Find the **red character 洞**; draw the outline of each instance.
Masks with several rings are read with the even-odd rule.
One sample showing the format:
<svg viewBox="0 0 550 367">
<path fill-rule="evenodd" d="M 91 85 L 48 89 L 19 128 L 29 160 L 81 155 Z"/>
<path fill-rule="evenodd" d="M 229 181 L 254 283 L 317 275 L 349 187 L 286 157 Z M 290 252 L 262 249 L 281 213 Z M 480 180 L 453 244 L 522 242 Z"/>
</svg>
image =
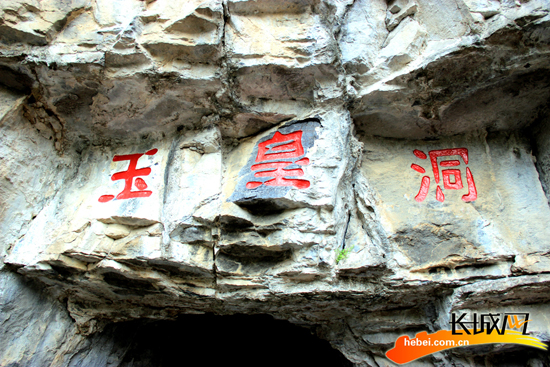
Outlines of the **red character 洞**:
<svg viewBox="0 0 550 367">
<path fill-rule="evenodd" d="M 249 189 L 253 189 L 262 185 L 271 186 L 293 186 L 299 189 L 304 189 L 310 187 L 310 181 L 291 177 L 303 176 L 305 172 L 300 168 L 286 168 L 292 165 L 304 166 L 309 164 L 309 159 L 304 157 L 300 158 L 304 153 L 304 149 L 302 143 L 302 131 L 296 131 L 288 134 L 282 134 L 279 132 L 275 132 L 274 137 L 258 144 L 258 153 L 255 162 L 258 163 L 251 166 L 251 171 L 259 171 L 254 174 L 254 177 L 272 177 L 272 179 L 264 182 L 256 181 L 247 182 L 246 187 Z"/>
<path fill-rule="evenodd" d="M 455 159 L 445 160 L 438 162 L 438 158 L 443 157 L 459 156 L 467 166 L 469 161 L 468 152 L 467 148 L 454 148 L 452 149 L 433 150 L 428 153 L 434 175 L 435 183 L 437 184 L 436 195 L 436 199 L 441 202 L 444 202 L 445 196 L 439 185 L 442 179 L 444 189 L 457 190 L 462 189 L 464 186 L 460 170 L 456 168 L 447 168 L 448 167 L 455 167 L 460 165 L 460 161 Z M 462 196 L 462 200 L 466 202 L 470 202 L 477 199 L 477 191 L 472 173 L 469 167 L 466 167 L 466 181 L 469 193 Z M 431 180 L 429 176 L 423 176 L 420 189 L 415 198 L 416 201 L 421 202 L 425 200 L 428 194 Z M 425 153 L 419 150 L 414 150 L 413 153 L 419 159 L 427 159 L 428 157 Z M 423 174 L 427 171 L 424 168 L 416 164 L 412 164 L 411 168 L 416 171 Z M 440 175 L 440 167 L 446 168 L 441 170 Z"/>
<path fill-rule="evenodd" d="M 152 149 L 144 153 L 124 155 L 116 155 L 112 158 L 114 162 L 121 161 L 130 161 L 129 164 L 128 169 L 125 171 L 114 173 L 111 178 L 112 181 L 121 180 L 125 180 L 125 186 L 122 192 L 117 195 L 116 199 L 124 199 L 148 197 L 152 194 L 152 191 L 146 190 L 148 186 L 142 178 L 137 176 L 148 176 L 151 172 L 151 168 L 148 167 L 144 168 L 136 169 L 138 160 L 144 155 L 153 155 L 157 153 L 158 149 Z M 115 197 L 114 195 L 103 195 L 97 200 L 100 202 L 107 202 L 113 200 Z M 139 191 L 132 191 L 132 186 L 136 187 Z"/>
</svg>

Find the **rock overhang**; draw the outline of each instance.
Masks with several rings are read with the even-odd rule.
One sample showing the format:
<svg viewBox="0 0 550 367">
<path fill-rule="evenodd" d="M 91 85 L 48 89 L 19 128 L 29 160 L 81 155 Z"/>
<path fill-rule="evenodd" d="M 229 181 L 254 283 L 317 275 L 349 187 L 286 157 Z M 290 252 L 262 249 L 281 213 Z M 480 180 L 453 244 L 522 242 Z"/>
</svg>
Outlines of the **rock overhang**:
<svg viewBox="0 0 550 367">
<path fill-rule="evenodd" d="M 512 308 L 546 303 L 547 228 L 548 204 L 540 180 L 545 181 L 548 86 L 548 2 L 532 1 L 520 4 L 464 1 L 465 7 L 455 11 L 448 0 L 436 5 L 426 1 L 265 1 L 119 3 L 108 11 L 91 5 L 57 9 L 65 23 L 38 32 L 28 27 L 27 9 L 45 19 L 48 9 L 14 8 L 19 17 L 3 23 L 0 80 L 7 113 L 2 112 L 4 176 L 4 261 L 12 269 L 43 282 L 66 303 L 71 315 L 85 332 L 94 332 L 101 323 L 146 317 L 169 319 L 188 312 L 267 313 L 299 323 L 325 325 L 324 333 L 333 343 L 356 334 L 374 347 L 351 346 L 350 359 L 366 353 L 377 361 L 399 332 L 445 326 L 446 307 L 479 309 L 501 303 Z M 467 148 L 469 161 L 455 155 L 459 163 L 441 173 L 441 182 L 436 182 L 434 166 L 414 153 Z M 279 147 L 300 140 L 304 154 L 264 160 Z M 113 180 L 115 174 L 130 171 L 131 155 L 138 155 L 135 168 L 151 172 L 124 180 Z M 28 165 L 41 177 L 26 183 L 19 160 L 41 160 Z M 462 197 L 470 195 L 468 169 L 477 192 L 476 200 L 465 202 Z M 152 192 L 146 197 L 115 198 L 125 191 Z M 431 180 L 425 196 L 419 197 L 426 176 Z M 264 142 L 274 142 L 263 154 L 257 153 Z M 337 325 L 342 319 L 352 328 L 343 332 Z M 8 181 L 26 188 L 16 194 Z M 429 15 L 436 9 L 448 18 Z M 115 8 L 126 4 L 125 15 Z M 433 321 L 433 311 L 444 321 Z M 403 322 L 394 322 L 406 310 Z M 102 195 L 114 198 L 100 203 Z"/>
</svg>

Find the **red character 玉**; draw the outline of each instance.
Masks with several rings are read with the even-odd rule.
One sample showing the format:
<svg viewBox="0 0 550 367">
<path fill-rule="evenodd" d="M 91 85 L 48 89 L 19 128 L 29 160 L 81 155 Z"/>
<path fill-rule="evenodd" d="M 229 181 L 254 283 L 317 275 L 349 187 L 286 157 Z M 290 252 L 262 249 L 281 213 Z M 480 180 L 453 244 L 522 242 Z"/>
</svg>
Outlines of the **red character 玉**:
<svg viewBox="0 0 550 367">
<path fill-rule="evenodd" d="M 445 189 L 458 190 L 463 188 L 463 183 L 460 170 L 455 168 L 453 169 L 443 169 L 440 177 L 439 167 L 455 167 L 460 165 L 460 160 L 445 160 L 438 163 L 438 157 L 460 156 L 467 165 L 469 161 L 467 148 L 455 148 L 451 149 L 433 150 L 429 152 L 430 159 L 435 181 L 437 185 L 436 194 L 436 200 L 443 202 L 445 197 L 439 185 L 441 176 L 443 181 L 443 185 Z M 471 170 L 466 166 L 466 180 L 468 187 L 468 194 L 462 195 L 462 200 L 466 202 L 477 200 L 477 191 Z M 430 183 L 430 177 L 423 176 L 420 189 L 415 198 L 416 201 L 420 202 L 424 201 L 428 194 Z M 427 159 L 427 155 L 424 152 L 417 150 L 412 151 L 416 157 L 422 159 Z M 426 173 L 425 169 L 418 165 L 412 163 L 411 168 L 420 173 Z"/>
<path fill-rule="evenodd" d="M 300 168 L 285 168 L 293 164 L 301 166 L 309 164 L 309 158 L 296 159 L 304 154 L 304 149 L 301 141 L 302 135 L 302 131 L 298 131 L 287 134 L 282 134 L 277 131 L 272 138 L 263 142 L 258 144 L 258 153 L 255 162 L 258 163 L 251 166 L 251 171 L 259 171 L 254 174 L 255 177 L 274 177 L 266 182 L 254 181 L 248 182 L 245 186 L 249 189 L 257 188 L 263 184 L 269 186 L 293 186 L 300 189 L 308 188 L 310 184 L 309 180 L 296 179 L 287 177 L 303 176 L 305 172 Z"/>
<path fill-rule="evenodd" d="M 117 195 L 116 199 L 123 199 L 149 197 L 152 193 L 152 191 L 146 190 L 148 186 L 143 179 L 137 176 L 148 176 L 151 172 L 151 168 L 147 167 L 146 168 L 136 169 L 139 158 L 144 155 L 153 155 L 157 153 L 158 149 L 153 149 L 143 153 L 124 155 L 116 155 L 112 158 L 114 162 L 121 161 L 130 161 L 127 171 L 118 172 L 113 174 L 111 178 L 112 181 L 121 180 L 125 180 L 125 185 L 124 190 Z M 100 202 L 107 202 L 113 200 L 115 197 L 114 195 L 103 195 L 97 200 Z M 139 190 L 137 191 L 132 191 L 132 184 Z"/>
</svg>

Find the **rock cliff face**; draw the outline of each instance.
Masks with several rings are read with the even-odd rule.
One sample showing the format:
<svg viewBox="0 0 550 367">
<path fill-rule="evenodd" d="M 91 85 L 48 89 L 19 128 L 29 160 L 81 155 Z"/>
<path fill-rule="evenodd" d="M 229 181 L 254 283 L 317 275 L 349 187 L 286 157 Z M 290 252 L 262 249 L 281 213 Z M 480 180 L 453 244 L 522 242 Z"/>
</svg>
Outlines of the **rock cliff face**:
<svg viewBox="0 0 550 367">
<path fill-rule="evenodd" d="M 399 336 L 448 328 L 452 312 L 530 312 L 529 333 L 549 342 L 550 251 L 550 1 L 544 0 L 109 0 L 9 0 L 0 4 L 0 366 L 132 366 L 128 356 L 132 348 L 114 341 L 122 321 L 173 320 L 188 314 L 265 314 L 311 329 L 357 366 L 392 366 L 384 354 Z M 549 365 L 548 355 L 533 348 L 492 346 L 481 348 L 458 348 L 431 355 L 412 363 L 423 366 L 499 365 L 504 361 L 533 366 Z"/>
</svg>

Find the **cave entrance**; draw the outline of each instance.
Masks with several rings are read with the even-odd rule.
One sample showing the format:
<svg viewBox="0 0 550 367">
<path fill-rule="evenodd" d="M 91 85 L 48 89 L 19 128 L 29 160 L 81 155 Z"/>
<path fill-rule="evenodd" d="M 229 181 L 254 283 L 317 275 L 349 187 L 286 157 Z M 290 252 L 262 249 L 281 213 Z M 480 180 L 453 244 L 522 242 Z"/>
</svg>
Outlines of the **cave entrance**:
<svg viewBox="0 0 550 367">
<path fill-rule="evenodd" d="M 103 331 L 112 335 L 118 345 L 118 351 L 125 351 L 120 367 L 150 367 L 205 366 L 252 366 L 256 367 L 275 366 L 328 366 L 333 367 L 354 366 L 340 352 L 332 348 L 328 342 L 317 337 L 310 330 L 292 324 L 286 321 L 277 320 L 267 315 L 240 315 L 222 316 L 206 314 L 204 315 L 183 315 L 175 321 L 146 321 L 140 320 L 111 325 Z"/>
</svg>

